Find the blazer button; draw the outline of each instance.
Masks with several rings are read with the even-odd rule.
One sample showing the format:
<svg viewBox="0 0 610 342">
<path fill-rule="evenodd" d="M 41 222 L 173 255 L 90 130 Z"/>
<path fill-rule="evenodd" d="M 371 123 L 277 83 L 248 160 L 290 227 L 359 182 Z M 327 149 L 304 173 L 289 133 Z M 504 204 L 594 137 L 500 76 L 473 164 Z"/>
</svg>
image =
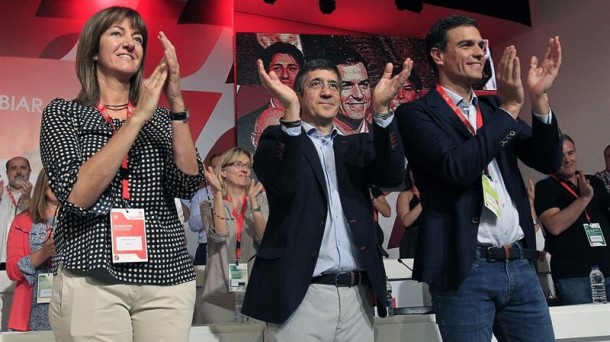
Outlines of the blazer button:
<svg viewBox="0 0 610 342">
<path fill-rule="evenodd" d="M 317 251 L 313 250 L 310 252 L 310 256 L 313 258 L 317 257 L 317 253 L 318 255 Z"/>
<path fill-rule="evenodd" d="M 479 218 L 477 217 L 473 217 L 472 219 L 472 223 L 477 224 L 479 223 Z"/>
<path fill-rule="evenodd" d="M 318 226 L 320 229 L 324 229 L 325 227 L 325 223 L 324 221 L 320 221 L 318 225 Z"/>
</svg>

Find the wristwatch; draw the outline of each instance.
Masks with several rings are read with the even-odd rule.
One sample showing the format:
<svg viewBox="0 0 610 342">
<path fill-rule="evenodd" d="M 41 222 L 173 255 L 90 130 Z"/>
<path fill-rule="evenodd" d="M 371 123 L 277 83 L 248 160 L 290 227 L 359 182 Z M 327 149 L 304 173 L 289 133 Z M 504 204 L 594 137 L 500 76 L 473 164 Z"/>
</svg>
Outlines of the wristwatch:
<svg viewBox="0 0 610 342">
<path fill-rule="evenodd" d="M 177 121 L 188 122 L 189 114 L 189 112 L 187 108 L 185 106 L 185 109 L 181 112 L 176 113 L 170 111 L 169 116 L 170 114 L 170 119 L 173 121 Z"/>
<path fill-rule="evenodd" d="M 385 119 L 389 117 L 394 114 L 394 110 L 392 108 L 388 108 L 388 112 L 386 113 L 378 113 L 374 111 L 373 110 L 372 115 L 374 118 Z"/>
</svg>

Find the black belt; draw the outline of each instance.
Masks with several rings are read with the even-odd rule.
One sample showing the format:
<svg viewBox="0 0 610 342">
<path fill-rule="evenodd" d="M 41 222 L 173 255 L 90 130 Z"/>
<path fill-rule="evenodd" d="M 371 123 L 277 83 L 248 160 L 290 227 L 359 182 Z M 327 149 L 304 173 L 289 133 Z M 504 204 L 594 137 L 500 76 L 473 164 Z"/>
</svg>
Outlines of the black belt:
<svg viewBox="0 0 610 342">
<path fill-rule="evenodd" d="M 317 284 L 334 285 L 338 287 L 349 287 L 356 286 L 362 284 L 367 284 L 368 280 L 366 272 L 360 271 L 353 271 L 349 272 L 342 272 L 327 274 L 323 274 L 319 276 L 313 277 L 311 280 L 311 284 Z"/>
<path fill-rule="evenodd" d="M 522 258 L 534 261 L 538 260 L 539 254 L 538 250 L 520 248 L 515 244 L 510 245 L 505 245 L 501 247 L 485 246 L 477 246 L 477 249 L 481 258 L 486 258 L 490 262 L 502 260 L 513 259 L 520 259 Z"/>
</svg>

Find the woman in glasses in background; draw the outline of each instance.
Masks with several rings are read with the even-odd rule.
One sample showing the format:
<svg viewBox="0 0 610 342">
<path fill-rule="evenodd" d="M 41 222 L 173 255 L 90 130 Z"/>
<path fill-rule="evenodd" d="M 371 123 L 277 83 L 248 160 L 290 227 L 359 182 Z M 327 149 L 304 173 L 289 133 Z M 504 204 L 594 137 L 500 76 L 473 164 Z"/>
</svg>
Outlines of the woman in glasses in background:
<svg viewBox="0 0 610 342">
<path fill-rule="evenodd" d="M 200 313 L 204 323 L 231 322 L 235 320 L 235 299 L 234 292 L 240 282 L 246 283 L 253 262 L 253 258 L 263 236 L 269 211 L 266 198 L 261 184 L 252 178 L 252 156 L 249 151 L 236 147 L 222 154 L 216 168 L 208 167 L 204 174 L 213 191 L 213 198 L 201 203 L 201 215 L 208 234 L 208 260 L 204 274 L 204 282 L 200 308 Z"/>
</svg>

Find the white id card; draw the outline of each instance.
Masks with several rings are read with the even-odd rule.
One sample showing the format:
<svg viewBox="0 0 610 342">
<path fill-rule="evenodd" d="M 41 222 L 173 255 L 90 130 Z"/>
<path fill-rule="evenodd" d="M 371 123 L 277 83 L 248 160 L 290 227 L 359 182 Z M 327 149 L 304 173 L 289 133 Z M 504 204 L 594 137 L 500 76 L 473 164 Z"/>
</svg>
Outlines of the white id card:
<svg viewBox="0 0 610 342">
<path fill-rule="evenodd" d="M 603 247 L 607 246 L 606 241 L 599 223 L 585 223 L 583 225 L 589 242 L 591 247 Z"/>
<path fill-rule="evenodd" d="M 37 295 L 37 304 L 50 303 L 52 291 L 53 283 L 53 273 L 39 273 L 37 279 L 37 289 L 36 287 Z"/>
<path fill-rule="evenodd" d="M 241 263 L 236 265 L 235 263 L 229 263 L 229 291 L 234 293 L 240 283 L 242 282 L 247 285 L 248 272 L 247 271 L 247 263 Z"/>
</svg>

